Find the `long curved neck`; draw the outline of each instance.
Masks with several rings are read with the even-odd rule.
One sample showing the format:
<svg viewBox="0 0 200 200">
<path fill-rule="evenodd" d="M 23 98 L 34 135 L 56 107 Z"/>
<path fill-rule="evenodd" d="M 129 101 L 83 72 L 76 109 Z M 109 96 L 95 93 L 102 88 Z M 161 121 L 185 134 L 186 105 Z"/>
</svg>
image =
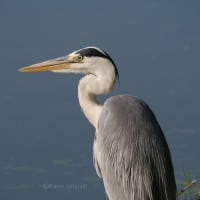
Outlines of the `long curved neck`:
<svg viewBox="0 0 200 200">
<path fill-rule="evenodd" d="M 100 114 L 102 109 L 102 105 L 99 104 L 96 98 L 96 95 L 107 94 L 112 88 L 115 82 L 115 77 L 112 72 L 110 75 L 109 73 L 105 75 L 98 74 L 98 76 L 93 75 L 91 74 L 87 75 L 80 80 L 78 88 L 78 93 L 79 103 L 81 107 L 83 112 L 91 124 L 97 129 L 98 122 Z"/>
<path fill-rule="evenodd" d="M 84 114 L 92 125 L 96 128 L 97 128 L 97 125 L 99 117 L 101 111 L 102 105 L 100 105 L 96 99 L 96 95 L 89 93 L 84 90 L 86 89 L 85 87 L 83 91 L 83 89 L 79 89 L 78 91 L 79 103 Z M 81 84 L 83 79 L 80 81 L 79 88 L 81 88 Z"/>
</svg>

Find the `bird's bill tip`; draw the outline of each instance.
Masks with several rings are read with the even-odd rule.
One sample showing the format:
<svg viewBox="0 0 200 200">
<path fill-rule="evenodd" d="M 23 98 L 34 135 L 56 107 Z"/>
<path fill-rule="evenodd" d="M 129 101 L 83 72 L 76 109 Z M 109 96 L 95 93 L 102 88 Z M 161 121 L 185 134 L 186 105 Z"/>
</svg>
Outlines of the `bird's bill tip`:
<svg viewBox="0 0 200 200">
<path fill-rule="evenodd" d="M 70 67 L 70 62 L 68 62 L 64 59 L 52 59 L 54 60 L 50 60 L 35 64 L 28 66 L 18 69 L 19 72 L 41 72 L 57 70 L 65 69 L 69 69 Z"/>
</svg>

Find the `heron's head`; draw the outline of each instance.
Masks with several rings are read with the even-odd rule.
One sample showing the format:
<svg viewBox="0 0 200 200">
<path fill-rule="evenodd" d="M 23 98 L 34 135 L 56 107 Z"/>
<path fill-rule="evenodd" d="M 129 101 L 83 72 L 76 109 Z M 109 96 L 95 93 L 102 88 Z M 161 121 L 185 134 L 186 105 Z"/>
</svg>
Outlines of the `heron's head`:
<svg viewBox="0 0 200 200">
<path fill-rule="evenodd" d="M 38 72 L 49 71 L 61 73 L 77 73 L 88 74 L 92 74 L 96 75 L 97 72 L 101 72 L 106 73 L 106 70 L 112 70 L 115 74 L 116 77 L 118 77 L 118 72 L 115 64 L 109 55 L 104 51 L 96 47 L 85 47 L 87 48 L 80 49 L 73 52 L 68 55 L 54 59 L 42 62 L 32 65 L 19 69 L 20 72 Z"/>
</svg>

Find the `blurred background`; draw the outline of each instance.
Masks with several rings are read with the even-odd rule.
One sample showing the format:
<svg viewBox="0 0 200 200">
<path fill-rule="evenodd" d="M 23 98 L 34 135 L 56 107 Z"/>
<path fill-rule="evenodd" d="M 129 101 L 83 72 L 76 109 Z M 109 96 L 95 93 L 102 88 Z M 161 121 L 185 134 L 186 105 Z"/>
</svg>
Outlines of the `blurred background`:
<svg viewBox="0 0 200 200">
<path fill-rule="evenodd" d="M 82 1 L 51 0 L 47 1 L 1 0 L 0 5 L 0 198 L 5 200 L 16 199 L 24 200 L 87 199 L 105 199 L 104 191 L 102 183 L 95 173 L 92 158 L 92 149 L 94 134 L 94 130 L 82 113 L 78 104 L 77 87 L 81 75 L 44 73 L 32 74 L 18 73 L 18 68 L 67 54 L 77 49 L 87 46 L 97 46 L 107 51 L 113 59 L 118 67 L 120 78 L 112 93 L 100 99 L 102 103 L 110 96 L 118 94 L 131 94 L 140 97 L 146 101 L 155 113 L 168 141 L 173 159 L 177 181 L 183 181 L 183 169 L 189 169 L 192 178 L 200 178 L 200 150 L 199 143 L 200 139 L 199 110 L 200 94 L 199 90 L 200 80 L 200 14 L 199 10 L 200 4 L 198 0 L 189 1 L 185 0 L 161 0 L 109 1 L 103 0 L 99 1 L 89 0 Z"/>
</svg>

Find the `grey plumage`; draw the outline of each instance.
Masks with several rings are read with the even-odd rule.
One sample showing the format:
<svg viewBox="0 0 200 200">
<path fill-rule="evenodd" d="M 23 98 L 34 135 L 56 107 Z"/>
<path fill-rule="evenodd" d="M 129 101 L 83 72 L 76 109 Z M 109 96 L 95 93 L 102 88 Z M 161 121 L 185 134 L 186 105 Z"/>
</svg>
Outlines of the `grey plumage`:
<svg viewBox="0 0 200 200">
<path fill-rule="evenodd" d="M 97 173 L 103 180 L 107 192 L 110 199 L 115 200 L 175 200 L 176 198 L 176 187 L 173 168 L 169 149 L 166 140 L 160 127 L 153 113 L 144 101 L 132 96 L 120 95 L 109 98 L 104 105 L 99 120 L 94 143 L 94 162 Z"/>
<path fill-rule="evenodd" d="M 94 162 L 97 173 L 103 180 L 108 200 L 176 200 L 176 187 L 172 161 L 167 143 L 163 133 L 153 113 L 147 105 L 141 100 L 135 97 L 126 95 L 121 95 L 109 98 L 103 106 L 99 104 L 95 96 L 105 94 L 111 91 L 118 76 L 118 71 L 114 62 L 106 52 L 96 47 L 87 47 L 73 52 L 66 56 L 46 61 L 29 66 L 20 69 L 21 72 L 33 72 L 50 71 L 60 73 L 78 73 L 87 74 L 79 81 L 78 92 L 79 103 L 83 112 L 89 121 L 94 127 L 96 131 L 94 145 Z"/>
</svg>

